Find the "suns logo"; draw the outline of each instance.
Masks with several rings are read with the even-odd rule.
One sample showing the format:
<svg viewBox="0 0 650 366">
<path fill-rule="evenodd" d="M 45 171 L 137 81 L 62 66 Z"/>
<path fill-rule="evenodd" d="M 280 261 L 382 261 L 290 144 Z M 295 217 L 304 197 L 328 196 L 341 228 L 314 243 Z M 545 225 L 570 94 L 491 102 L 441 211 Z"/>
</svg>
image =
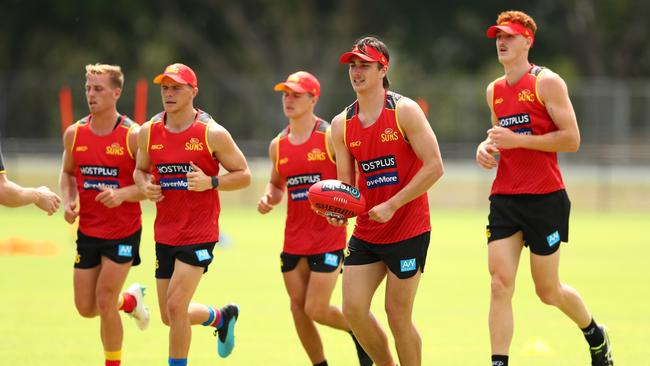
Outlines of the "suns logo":
<svg viewBox="0 0 650 366">
<path fill-rule="evenodd" d="M 162 150 L 164 146 L 163 144 L 154 144 L 150 146 L 150 149 L 153 150 Z"/>
<path fill-rule="evenodd" d="M 185 150 L 188 151 L 203 151 L 204 147 L 202 142 L 200 142 L 198 138 L 192 137 L 189 141 L 185 143 Z"/>
<path fill-rule="evenodd" d="M 361 146 L 361 141 L 357 140 L 357 141 L 350 142 L 349 145 L 350 148 L 359 147 Z"/>
<path fill-rule="evenodd" d="M 107 155 L 116 155 L 120 156 L 124 155 L 124 147 L 122 147 L 119 143 L 115 142 L 110 145 L 106 147 L 106 151 L 105 151 Z"/>
<path fill-rule="evenodd" d="M 384 132 L 380 135 L 380 139 L 382 143 L 384 142 L 388 142 L 397 141 L 399 138 L 398 132 L 393 130 L 390 128 L 386 128 Z"/>
<path fill-rule="evenodd" d="M 322 161 L 326 159 L 326 153 L 317 148 L 315 148 L 311 150 L 313 151 L 308 152 L 307 155 L 307 160 L 310 161 Z"/>
<path fill-rule="evenodd" d="M 285 157 L 285 158 L 280 159 L 279 161 L 279 165 L 283 165 L 287 163 L 288 163 L 289 159 Z"/>
<path fill-rule="evenodd" d="M 80 152 L 84 152 L 88 150 L 88 146 L 77 146 L 75 149 L 75 151 Z"/>
<path fill-rule="evenodd" d="M 534 102 L 535 98 L 534 94 L 529 90 L 527 89 L 525 89 L 518 93 L 518 102 Z"/>
</svg>

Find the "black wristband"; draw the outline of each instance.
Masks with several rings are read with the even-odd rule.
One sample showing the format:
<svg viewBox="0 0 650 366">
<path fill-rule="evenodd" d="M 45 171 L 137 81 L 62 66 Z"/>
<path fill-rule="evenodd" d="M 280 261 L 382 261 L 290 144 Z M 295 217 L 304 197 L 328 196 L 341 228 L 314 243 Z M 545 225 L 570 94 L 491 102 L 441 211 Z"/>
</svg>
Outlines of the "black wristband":
<svg viewBox="0 0 650 366">
<path fill-rule="evenodd" d="M 212 188 L 215 189 L 219 186 L 219 180 L 217 176 L 211 176 L 211 178 Z"/>
</svg>

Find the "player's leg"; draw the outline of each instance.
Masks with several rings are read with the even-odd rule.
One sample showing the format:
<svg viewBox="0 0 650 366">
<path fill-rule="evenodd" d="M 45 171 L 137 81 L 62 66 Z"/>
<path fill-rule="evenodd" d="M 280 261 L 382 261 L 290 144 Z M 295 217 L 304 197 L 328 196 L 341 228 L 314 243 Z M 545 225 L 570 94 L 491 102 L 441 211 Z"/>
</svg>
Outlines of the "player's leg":
<svg viewBox="0 0 650 366">
<path fill-rule="evenodd" d="M 170 329 L 169 338 L 169 355 L 171 359 L 187 359 L 191 338 L 191 327 L 190 316 L 188 310 L 190 302 L 197 288 L 205 268 L 184 263 L 177 259 L 174 266 L 174 271 L 166 289 L 166 316 L 168 320 Z"/>
<path fill-rule="evenodd" d="M 537 294 L 543 303 L 554 306 L 559 309 L 577 324 L 582 331 L 589 345 L 594 365 L 608 365 L 612 364 L 611 350 L 605 329 L 594 322 L 592 315 L 578 292 L 573 288 L 561 282 L 559 276 L 560 247 L 554 253 L 547 255 L 539 255 L 532 253 L 530 258 L 532 275 L 535 285 Z"/>
<path fill-rule="evenodd" d="M 159 309 L 161 320 L 166 326 L 170 325 L 169 317 L 167 309 L 167 294 L 170 282 L 170 278 L 157 278 L 156 280 L 157 294 Z"/>
<path fill-rule="evenodd" d="M 387 319 L 394 338 L 399 360 L 401 365 L 420 365 L 422 357 L 421 353 L 422 343 L 421 338 L 412 320 L 412 312 L 415 298 L 421 275 L 420 271 L 408 278 L 399 278 L 393 273 L 390 270 L 387 275 L 387 279 L 385 297 L 385 310 L 387 314 Z"/>
<path fill-rule="evenodd" d="M 560 249 L 549 255 L 539 255 L 531 253 L 530 259 L 531 271 L 535 286 L 536 292 L 540 299 L 543 303 L 557 307 L 577 324 L 581 328 L 588 326 L 591 321 L 591 315 L 579 294 L 576 290 L 569 286 L 560 282 L 559 274 Z"/>
<path fill-rule="evenodd" d="M 119 354 L 121 351 L 123 339 L 123 328 L 119 312 L 116 305 L 121 291 L 131 266 L 131 262 L 123 263 L 116 263 L 106 257 L 102 257 L 101 269 L 97 280 L 96 291 L 96 302 L 100 318 L 100 330 L 102 342 L 108 361 L 116 361 L 120 359 Z"/>
<path fill-rule="evenodd" d="M 76 309 L 80 315 L 87 318 L 91 318 L 98 315 L 95 290 L 100 270 L 101 259 L 100 250 L 101 243 L 95 238 L 87 236 L 78 231 L 77 234 L 76 248 L 77 252 L 74 265 L 73 280 L 74 298 Z"/>
<path fill-rule="evenodd" d="M 366 351 L 377 365 L 395 365 L 389 349 L 387 335 L 375 317 L 370 311 L 371 302 L 377 288 L 386 275 L 387 271 L 386 265 L 380 261 L 367 264 L 349 265 L 347 260 L 343 276 L 343 314 L 358 340 Z"/>
<path fill-rule="evenodd" d="M 100 272 L 100 266 L 99 264 L 92 268 L 75 268 L 73 275 L 74 300 L 77 311 L 82 317 L 91 318 L 97 316 L 99 313 L 97 308 L 95 291 L 98 277 Z"/>
<path fill-rule="evenodd" d="M 283 255 L 283 276 L 285 287 L 290 299 L 290 307 L 295 328 L 302 345 L 308 356 L 312 364 L 318 364 L 326 360 L 324 353 L 322 342 L 314 321 L 310 318 L 306 312 L 306 298 L 307 290 L 310 279 L 310 270 L 306 258 L 293 258 Z M 289 270 L 289 264 L 296 266 Z"/>
<path fill-rule="evenodd" d="M 339 330 L 350 331 L 350 328 L 343 316 L 341 309 L 337 306 L 330 304 L 331 297 L 341 270 L 342 262 L 342 256 L 337 256 L 331 253 L 324 254 L 336 259 L 336 266 L 330 266 L 322 261 L 323 256 L 313 256 L 320 258 L 316 264 L 310 266 L 311 273 L 308 277 L 304 307 L 305 311 L 310 318 L 318 323 L 332 327 Z"/>
<path fill-rule="evenodd" d="M 492 355 L 507 356 L 512 338 L 514 324 L 512 306 L 512 299 L 515 288 L 515 281 L 521 253 L 523 246 L 523 235 L 521 231 L 505 238 L 491 241 L 488 245 L 488 266 L 491 277 L 491 292 L 489 316 L 489 324 Z"/>
</svg>

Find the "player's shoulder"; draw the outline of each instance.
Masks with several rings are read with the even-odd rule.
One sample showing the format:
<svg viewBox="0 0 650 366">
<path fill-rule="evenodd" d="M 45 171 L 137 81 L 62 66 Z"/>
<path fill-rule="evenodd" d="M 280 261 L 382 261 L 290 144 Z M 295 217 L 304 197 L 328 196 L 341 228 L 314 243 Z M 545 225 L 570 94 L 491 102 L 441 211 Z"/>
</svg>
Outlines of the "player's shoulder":
<svg viewBox="0 0 650 366">
<path fill-rule="evenodd" d="M 198 112 L 197 119 L 196 117 L 197 122 L 202 123 L 207 125 L 214 124 L 219 125 L 213 117 L 208 113 L 202 110 L 198 109 L 197 110 L 197 114 Z"/>
<path fill-rule="evenodd" d="M 73 124 L 70 126 L 74 126 L 75 128 L 79 126 L 87 125 L 89 124 L 91 119 L 91 114 L 87 115 L 78 120 Z"/>
<path fill-rule="evenodd" d="M 398 115 L 402 118 L 406 113 L 415 112 L 422 109 L 417 102 L 410 98 L 396 93 L 392 93 L 392 97 L 390 100 L 391 106 L 388 105 L 389 101 L 388 95 L 387 97 L 386 106 L 387 109 L 393 109 L 397 111 Z"/>
<path fill-rule="evenodd" d="M 563 78 L 558 74 L 549 69 L 545 68 L 537 74 L 536 79 L 537 86 L 536 84 L 537 93 L 543 101 L 544 100 L 555 95 L 561 95 L 565 93 L 567 88 L 566 84 Z"/>
<path fill-rule="evenodd" d="M 385 108 L 391 110 L 397 109 L 397 105 L 405 101 L 410 100 L 410 99 L 400 94 L 393 91 L 387 91 L 386 93 Z"/>
<path fill-rule="evenodd" d="M 165 112 L 163 111 L 156 114 L 153 117 L 152 116 L 148 122 L 150 126 L 151 125 L 155 123 L 158 123 L 163 122 L 164 116 L 165 116 Z"/>
<path fill-rule="evenodd" d="M 121 120 L 120 122 L 120 126 L 125 128 L 129 129 L 132 127 L 140 125 L 127 116 L 125 115 L 123 115 Z"/>
<path fill-rule="evenodd" d="M 316 127 L 315 132 L 322 133 L 326 133 L 326 132 L 331 126 L 331 124 L 327 121 L 319 117 L 317 117 L 317 119 L 318 123 Z"/>
<path fill-rule="evenodd" d="M 350 119 L 352 117 L 348 118 L 349 111 L 348 113 L 348 108 L 346 108 L 338 114 L 332 118 L 330 125 L 334 128 L 338 127 L 338 126 L 343 124 L 345 121 Z"/>
<path fill-rule="evenodd" d="M 531 70 L 531 74 L 536 77 L 538 83 L 565 83 L 561 76 L 557 73 L 550 69 L 545 67 L 536 66 Z"/>
</svg>

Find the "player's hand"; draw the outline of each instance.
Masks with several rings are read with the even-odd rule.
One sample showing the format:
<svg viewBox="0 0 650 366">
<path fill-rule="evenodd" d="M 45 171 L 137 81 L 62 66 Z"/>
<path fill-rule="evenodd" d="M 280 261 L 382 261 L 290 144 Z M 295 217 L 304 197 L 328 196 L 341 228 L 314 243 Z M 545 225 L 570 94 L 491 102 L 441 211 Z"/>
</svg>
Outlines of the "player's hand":
<svg viewBox="0 0 650 366">
<path fill-rule="evenodd" d="M 498 162 L 497 157 L 499 154 L 499 149 L 490 141 L 485 141 L 478 146 L 476 154 L 476 160 L 478 165 L 486 169 L 491 169 L 496 167 Z"/>
<path fill-rule="evenodd" d="M 100 184 L 99 188 L 101 192 L 96 196 L 95 200 L 103 204 L 109 208 L 113 208 L 118 206 L 122 204 L 125 199 L 122 193 L 123 191 L 119 189 L 114 189 Z"/>
<path fill-rule="evenodd" d="M 329 224 L 330 224 L 337 227 L 347 226 L 348 222 L 347 218 L 340 218 L 328 216 L 325 216 L 325 217 Z"/>
<path fill-rule="evenodd" d="M 146 198 L 151 201 L 156 202 L 160 202 L 164 197 L 162 190 L 160 185 L 156 184 L 155 178 L 152 174 L 151 177 L 150 182 L 147 182 L 144 188 L 143 192 Z"/>
<path fill-rule="evenodd" d="M 78 210 L 76 210 L 77 205 L 76 201 L 72 201 L 64 205 L 64 220 L 70 224 L 73 224 L 78 216 L 79 216 L 79 214 Z"/>
<path fill-rule="evenodd" d="M 496 148 L 501 149 L 510 149 L 514 148 L 519 147 L 519 140 L 521 136 L 506 127 L 495 126 L 487 130 L 488 138 Z"/>
<path fill-rule="evenodd" d="M 188 190 L 193 191 L 200 192 L 212 189 L 212 182 L 211 177 L 207 176 L 202 170 L 191 161 L 190 160 L 190 164 L 193 169 L 193 171 L 186 174 L 188 185 Z"/>
<path fill-rule="evenodd" d="M 370 210 L 368 212 L 369 218 L 374 221 L 381 223 L 385 223 L 391 219 L 396 211 L 388 201 L 387 201 L 375 206 Z"/>
<path fill-rule="evenodd" d="M 265 214 L 269 212 L 273 209 L 273 205 L 269 204 L 270 195 L 268 194 L 263 195 L 258 202 L 257 209 L 261 214 Z"/>
<path fill-rule="evenodd" d="M 61 198 L 50 190 L 50 189 L 44 186 L 42 186 L 34 189 L 34 193 L 36 194 L 36 199 L 34 204 L 41 209 L 47 212 L 49 216 L 53 215 L 58 209 L 61 203 Z"/>
</svg>

